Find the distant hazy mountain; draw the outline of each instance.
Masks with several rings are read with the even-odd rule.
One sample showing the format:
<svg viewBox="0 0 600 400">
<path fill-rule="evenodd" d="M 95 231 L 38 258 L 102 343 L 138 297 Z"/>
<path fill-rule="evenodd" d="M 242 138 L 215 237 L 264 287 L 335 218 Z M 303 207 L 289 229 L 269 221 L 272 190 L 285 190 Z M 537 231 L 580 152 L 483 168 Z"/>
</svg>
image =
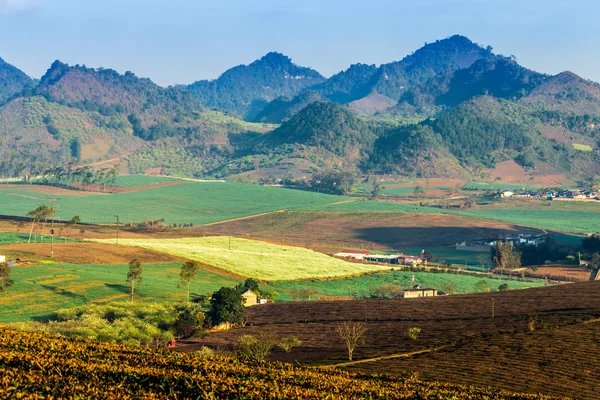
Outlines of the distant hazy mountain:
<svg viewBox="0 0 600 400">
<path fill-rule="evenodd" d="M 26 88 L 34 84 L 33 80 L 23 72 L 17 68 L 6 62 L 0 57 L 0 105 L 7 100 L 7 99 Z"/>
<path fill-rule="evenodd" d="M 229 111 L 248 120 L 252 120 L 265 107 L 267 103 L 281 96 L 292 98 L 306 88 L 322 82 L 326 79 L 315 70 L 294 64 L 289 57 L 272 51 L 260 59 L 248 65 L 242 65 L 232 68 L 224 73 L 216 80 L 201 80 L 187 86 L 187 89 L 203 102 L 207 106 L 221 110 Z"/>
</svg>

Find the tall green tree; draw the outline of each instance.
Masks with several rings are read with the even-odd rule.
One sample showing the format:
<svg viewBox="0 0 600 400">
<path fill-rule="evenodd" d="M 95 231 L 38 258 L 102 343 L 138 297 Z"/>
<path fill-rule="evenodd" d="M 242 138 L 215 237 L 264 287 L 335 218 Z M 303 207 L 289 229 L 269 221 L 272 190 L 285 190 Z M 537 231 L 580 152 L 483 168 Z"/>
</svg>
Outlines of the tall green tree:
<svg viewBox="0 0 600 400">
<path fill-rule="evenodd" d="M 0 293 L 1 293 L 14 284 L 14 281 L 10 279 L 10 266 L 6 263 L 0 263 Z"/>
<path fill-rule="evenodd" d="M 141 262 L 137 258 L 132 260 L 129 264 L 129 268 L 126 281 L 129 283 L 131 292 L 131 300 L 133 303 L 135 287 L 135 283 L 142 283 L 142 274 L 143 270 Z"/>
<path fill-rule="evenodd" d="M 218 325 L 223 323 L 238 324 L 242 322 L 245 318 L 245 309 L 243 303 L 243 298 L 240 292 L 237 288 L 222 287 L 212 295 L 210 302 L 211 308 L 210 315 L 213 325 Z"/>
<path fill-rule="evenodd" d="M 31 211 L 26 215 L 31 218 L 32 222 L 31 228 L 29 236 L 28 243 L 30 243 L 31 238 L 33 231 L 35 223 L 48 218 L 52 213 L 52 209 L 46 205 L 42 205 Z"/>
<path fill-rule="evenodd" d="M 187 297 L 188 303 L 190 300 L 190 285 L 191 281 L 195 279 L 198 273 L 199 267 L 197 263 L 192 261 L 188 261 L 183 263 L 181 267 L 180 276 L 181 284 L 187 284 Z"/>
</svg>

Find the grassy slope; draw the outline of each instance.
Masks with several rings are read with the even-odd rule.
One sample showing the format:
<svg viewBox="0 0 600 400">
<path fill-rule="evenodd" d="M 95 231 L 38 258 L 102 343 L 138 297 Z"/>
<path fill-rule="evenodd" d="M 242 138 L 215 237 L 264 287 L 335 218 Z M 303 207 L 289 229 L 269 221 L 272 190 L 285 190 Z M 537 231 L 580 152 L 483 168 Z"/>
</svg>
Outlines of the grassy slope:
<svg viewBox="0 0 600 400">
<path fill-rule="evenodd" d="M 474 293 L 482 290 L 476 286 L 482 280 L 486 281 L 490 289 L 496 290 L 500 284 L 507 283 L 511 289 L 520 289 L 543 286 L 545 281 L 539 280 L 528 282 L 511 281 L 507 279 L 494 279 L 454 274 L 419 272 L 394 271 L 389 273 L 371 274 L 358 277 L 336 280 L 296 282 L 276 282 L 270 283 L 274 290 L 282 293 L 282 300 L 287 299 L 287 292 L 299 289 L 314 289 L 320 294 L 327 296 L 368 296 L 372 290 L 384 284 L 391 284 L 405 288 L 411 287 L 411 277 L 415 276 L 415 283 L 425 287 L 430 287 L 442 290 L 444 285 L 451 284 L 456 285 L 457 293 Z"/>
<path fill-rule="evenodd" d="M 79 197 L 61 197 L 56 203 L 58 207 L 57 219 L 69 219 L 74 215 L 80 215 L 82 222 L 114 223 L 115 219 L 114 215 L 119 213 L 121 221 L 125 223 L 164 218 L 167 224 L 202 224 L 267 212 L 304 206 L 321 205 L 338 201 L 341 197 L 296 190 L 231 183 L 213 183 L 187 182 L 183 184 L 134 192 L 119 193 L 110 195 L 102 194 Z M 0 188 L 0 214 L 22 216 L 42 204 L 50 204 L 51 195 L 16 188 Z"/>
<path fill-rule="evenodd" d="M 229 237 L 205 237 L 203 238 L 157 239 L 124 239 L 119 241 L 124 245 L 141 247 L 163 252 L 198 261 L 244 276 L 267 280 L 282 280 L 305 279 L 324 277 L 346 276 L 361 273 L 389 269 L 383 266 L 348 263 L 301 247 L 281 246 L 259 241 L 237 238 L 231 238 L 231 250 L 229 250 Z"/>
<path fill-rule="evenodd" d="M 0 321 L 4 322 L 25 321 L 50 315 L 58 309 L 81 305 L 91 302 L 103 302 L 115 300 L 128 300 L 129 289 L 126 282 L 128 265 L 85 265 L 40 263 L 36 265 L 13 267 L 11 271 L 11 277 L 16 283 L 5 292 L 0 294 Z M 185 300 L 186 292 L 184 288 L 178 288 L 180 263 L 167 263 L 163 264 L 143 264 L 143 283 L 136 288 L 136 301 L 171 302 Z M 223 286 L 232 286 L 238 283 L 237 280 L 201 270 L 197 278 L 191 285 L 191 293 L 206 295 L 213 292 Z"/>
<path fill-rule="evenodd" d="M 166 182 L 177 181 L 178 179 L 174 178 L 158 176 L 140 175 L 121 175 L 117 177 L 115 185 L 116 186 L 124 188 L 131 188 L 154 184 L 162 183 Z"/>
</svg>

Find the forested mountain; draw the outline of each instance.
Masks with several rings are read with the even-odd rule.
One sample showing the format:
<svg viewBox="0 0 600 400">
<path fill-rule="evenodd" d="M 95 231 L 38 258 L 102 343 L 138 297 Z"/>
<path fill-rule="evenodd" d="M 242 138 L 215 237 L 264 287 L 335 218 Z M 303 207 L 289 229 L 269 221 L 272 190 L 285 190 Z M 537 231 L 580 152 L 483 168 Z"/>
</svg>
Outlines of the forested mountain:
<svg viewBox="0 0 600 400">
<path fill-rule="evenodd" d="M 8 99 L 12 96 L 20 92 L 24 89 L 34 84 L 34 80 L 32 79 L 23 72 L 0 58 L 0 104 L 4 103 Z"/>
<path fill-rule="evenodd" d="M 455 106 L 474 97 L 482 95 L 488 95 L 499 98 L 514 99 L 524 97 L 543 82 L 546 76 L 527 69 L 519 65 L 516 61 L 502 57 L 480 59 L 469 67 L 453 71 L 447 71 L 432 78 L 426 82 L 411 89 L 404 93 L 400 99 L 400 104 L 404 103 L 419 108 L 438 106 Z"/>
<path fill-rule="evenodd" d="M 456 35 L 451 37 L 426 45 L 400 61 L 384 64 L 378 67 L 374 65 L 360 64 L 355 64 L 319 84 L 307 89 L 318 93 L 331 101 L 343 104 L 352 103 L 354 110 L 361 114 L 372 114 L 386 109 L 395 104 L 406 91 L 417 85 L 422 84 L 439 74 L 449 74 L 459 69 L 469 67 L 478 60 L 495 59 L 490 47 L 484 48 L 474 43 L 464 36 Z M 279 106 L 276 104 L 268 108 Z"/>
<path fill-rule="evenodd" d="M 249 65 L 232 68 L 216 80 L 197 82 L 187 87 L 161 87 L 130 72 L 120 74 L 110 69 L 70 66 L 56 60 L 39 82 L 31 80 L 15 68 L 0 61 L 0 91 L 7 101 L 0 105 L 0 176 L 36 175 L 52 168 L 109 161 L 132 173 L 155 171 L 174 175 L 207 178 L 246 174 L 256 179 L 289 176 L 304 178 L 323 170 L 341 170 L 356 173 L 393 173 L 420 176 L 475 177 L 484 175 L 506 161 L 528 174 L 566 175 L 576 180 L 600 174 L 600 85 L 566 72 L 551 77 L 522 67 L 512 58 L 494 55 L 490 47 L 484 48 L 458 35 L 426 45 L 400 61 L 382 65 L 355 64 L 326 80 L 314 70 L 294 65 L 288 57 L 274 52 Z M 256 121 L 252 123 L 210 108 L 221 109 Z"/>
<path fill-rule="evenodd" d="M 270 103 L 254 118 L 254 122 L 275 123 L 281 123 L 288 120 L 309 105 L 317 101 L 324 101 L 326 100 L 322 95 L 315 91 L 307 90 L 292 99 L 284 96 L 277 98 Z"/>
<path fill-rule="evenodd" d="M 241 65 L 228 70 L 215 80 L 202 80 L 188 85 L 187 89 L 206 105 L 216 109 L 229 111 L 248 120 L 253 120 L 260 111 L 265 107 L 267 103 L 281 96 L 292 98 L 305 88 L 318 84 L 326 79 L 316 71 L 294 64 L 289 57 L 272 51 L 260 59 L 248 65 Z"/>
<path fill-rule="evenodd" d="M 523 103 L 532 104 L 540 104 L 551 109 L 560 110 L 564 112 L 569 112 L 580 115 L 587 114 L 591 114 L 600 115 L 600 84 L 583 79 L 572 72 L 567 71 L 550 77 L 545 80 L 533 90 L 523 99 Z"/>
</svg>

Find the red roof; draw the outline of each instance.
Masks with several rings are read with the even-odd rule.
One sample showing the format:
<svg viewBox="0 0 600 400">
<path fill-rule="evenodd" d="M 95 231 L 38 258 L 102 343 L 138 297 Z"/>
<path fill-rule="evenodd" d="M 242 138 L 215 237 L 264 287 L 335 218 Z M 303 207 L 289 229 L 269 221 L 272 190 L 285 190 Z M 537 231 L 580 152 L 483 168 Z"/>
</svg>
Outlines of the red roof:
<svg viewBox="0 0 600 400">
<path fill-rule="evenodd" d="M 366 255 L 370 255 L 370 252 L 366 251 L 362 251 L 348 250 L 344 250 L 339 253 L 349 254 Z"/>
</svg>

